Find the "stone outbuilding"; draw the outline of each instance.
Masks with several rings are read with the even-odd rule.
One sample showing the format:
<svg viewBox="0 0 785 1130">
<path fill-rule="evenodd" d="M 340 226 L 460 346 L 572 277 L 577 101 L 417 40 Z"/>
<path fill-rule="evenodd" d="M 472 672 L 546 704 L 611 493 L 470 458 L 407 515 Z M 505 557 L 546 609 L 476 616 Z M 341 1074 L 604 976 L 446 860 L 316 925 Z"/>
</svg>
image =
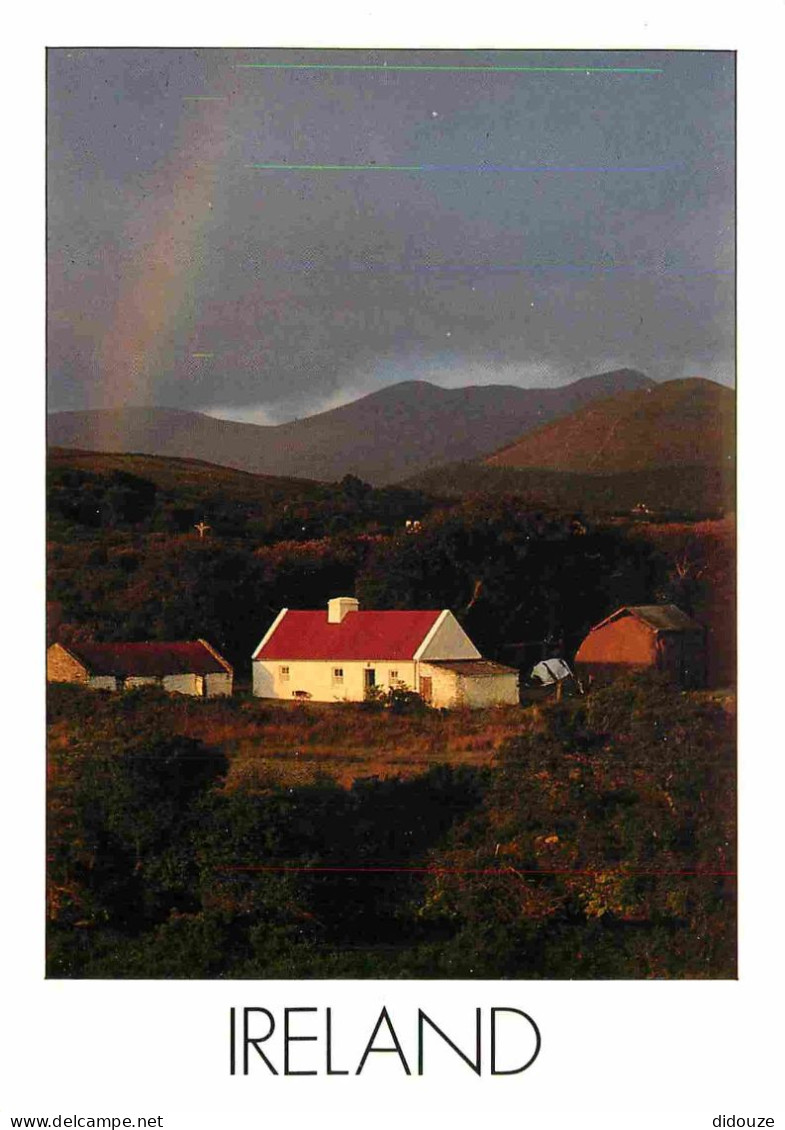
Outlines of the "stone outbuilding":
<svg viewBox="0 0 785 1130">
<path fill-rule="evenodd" d="M 435 660 L 421 664 L 420 684 L 425 679 L 430 679 L 431 687 L 430 698 L 423 697 L 433 705 L 440 706 L 477 708 L 496 705 L 519 703 L 519 675 L 517 670 L 483 658 L 465 660 Z"/>
<path fill-rule="evenodd" d="M 350 596 L 331 599 L 324 610 L 282 610 L 253 654 L 253 691 L 258 697 L 326 702 L 361 702 L 378 688 L 383 692 L 398 688 L 417 691 L 426 703 L 435 707 L 477 707 L 519 703 L 518 671 L 483 658 L 450 610 L 359 611 L 359 602 Z"/>
<path fill-rule="evenodd" d="M 607 677 L 638 669 L 653 669 L 665 674 L 682 687 L 699 687 L 705 684 L 706 668 L 705 630 L 674 604 L 624 606 L 592 628 L 581 644 L 575 656 L 575 668 L 580 678 Z"/>
<path fill-rule="evenodd" d="M 231 695 L 233 686 L 233 668 L 205 639 L 192 641 L 158 642 L 52 644 L 47 651 L 47 681 L 77 683 L 96 689 L 120 690 L 149 685 L 159 686 L 167 691 L 202 697 Z"/>
</svg>

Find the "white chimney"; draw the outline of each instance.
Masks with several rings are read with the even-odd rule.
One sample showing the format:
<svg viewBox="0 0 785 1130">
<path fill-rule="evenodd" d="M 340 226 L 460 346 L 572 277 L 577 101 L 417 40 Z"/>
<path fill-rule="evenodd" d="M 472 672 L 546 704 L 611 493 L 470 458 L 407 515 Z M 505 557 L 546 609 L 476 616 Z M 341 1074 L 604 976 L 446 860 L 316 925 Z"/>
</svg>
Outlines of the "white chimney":
<svg viewBox="0 0 785 1130">
<path fill-rule="evenodd" d="M 356 598 L 350 597 L 336 597 L 328 601 L 327 609 L 328 617 L 328 623 L 341 623 L 346 615 L 351 612 L 357 612 L 359 609 L 359 602 Z"/>
</svg>

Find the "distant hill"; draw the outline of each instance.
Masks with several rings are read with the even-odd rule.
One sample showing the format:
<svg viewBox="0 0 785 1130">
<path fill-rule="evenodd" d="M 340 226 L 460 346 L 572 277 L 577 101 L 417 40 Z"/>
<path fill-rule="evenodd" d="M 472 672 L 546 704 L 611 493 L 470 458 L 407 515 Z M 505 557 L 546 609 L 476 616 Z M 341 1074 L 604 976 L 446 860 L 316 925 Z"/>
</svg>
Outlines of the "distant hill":
<svg viewBox="0 0 785 1130">
<path fill-rule="evenodd" d="M 101 536 L 109 530 L 172 533 L 193 532 L 194 524 L 206 519 L 213 534 L 265 539 L 272 531 L 286 537 L 302 530 L 301 511 L 321 505 L 329 488 L 307 480 L 257 475 L 193 460 L 158 456 L 88 452 L 69 449 L 49 448 L 47 463 L 47 524 L 49 541 L 60 542 Z"/>
<path fill-rule="evenodd" d="M 559 388 L 531 389 L 499 385 L 446 389 L 421 381 L 402 382 L 327 412 L 277 426 L 261 426 L 220 420 L 197 413 L 161 408 L 135 408 L 53 413 L 48 418 L 48 443 L 54 446 L 106 452 L 134 452 L 194 459 L 256 473 L 335 481 L 350 473 L 377 486 L 392 483 L 445 463 L 478 459 L 512 442 L 533 429 L 571 413 L 592 402 L 628 390 L 655 388 L 653 380 L 633 370 L 624 369 L 592 376 Z"/>
<path fill-rule="evenodd" d="M 110 540 L 133 535 L 164 536 L 183 533 L 195 538 L 195 525 L 205 520 L 210 536 L 247 540 L 258 546 L 281 540 L 301 541 L 344 533 L 387 533 L 404 528 L 406 520 L 423 518 L 438 501 L 398 486 L 374 488 L 350 477 L 333 484 L 250 473 L 194 460 L 160 456 L 90 452 L 50 447 L 47 462 L 47 531 L 50 542 L 65 543 L 108 536 Z"/>
<path fill-rule="evenodd" d="M 159 490 L 176 494 L 181 501 L 190 501 L 201 504 L 210 499 L 257 505 L 314 498 L 319 495 L 322 484 L 300 479 L 255 474 L 192 459 L 131 454 L 120 454 L 50 447 L 47 454 L 48 471 L 53 472 L 66 469 L 102 475 L 118 472 L 134 475 L 152 482 Z"/>
<path fill-rule="evenodd" d="M 514 493 L 528 500 L 532 505 L 604 513 L 621 513 L 643 503 L 652 510 L 692 514 L 714 514 L 733 510 L 735 483 L 735 394 L 732 390 L 701 378 L 690 378 L 625 392 L 586 405 L 570 415 L 537 428 L 485 459 L 454 464 L 409 477 L 406 486 L 451 495 Z"/>
<path fill-rule="evenodd" d="M 553 471 L 604 474 L 649 471 L 662 468 L 723 467 L 734 463 L 735 397 L 733 390 L 705 379 L 692 378 L 670 381 L 644 389 L 623 392 L 587 405 L 570 415 L 530 432 L 485 460 L 492 467 L 545 469 Z"/>
<path fill-rule="evenodd" d="M 720 515 L 733 510 L 735 467 L 677 467 L 611 474 L 585 474 L 534 468 L 516 468 L 493 466 L 483 462 L 447 465 L 410 478 L 402 485 L 428 493 L 457 498 L 475 495 L 515 495 L 532 508 L 600 515 L 626 514 L 642 503 L 657 514 L 692 516 Z"/>
</svg>

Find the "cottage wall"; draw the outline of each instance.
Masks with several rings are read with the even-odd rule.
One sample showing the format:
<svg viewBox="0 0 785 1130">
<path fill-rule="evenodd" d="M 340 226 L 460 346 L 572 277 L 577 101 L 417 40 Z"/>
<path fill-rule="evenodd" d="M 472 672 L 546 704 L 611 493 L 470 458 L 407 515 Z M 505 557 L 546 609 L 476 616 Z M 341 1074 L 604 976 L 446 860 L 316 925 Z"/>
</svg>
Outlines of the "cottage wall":
<svg viewBox="0 0 785 1130">
<path fill-rule="evenodd" d="M 422 661 L 419 666 L 419 679 L 426 678 L 432 679 L 432 690 L 430 705 L 436 708 L 448 708 L 458 705 L 459 691 L 457 674 L 447 669 L 430 665 Z"/>
<path fill-rule="evenodd" d="M 517 705 L 519 701 L 519 683 L 517 674 L 513 672 L 508 674 L 500 674 L 488 677 L 474 678 L 467 676 L 459 677 L 458 697 L 460 704 L 475 708 L 499 705 Z"/>
<path fill-rule="evenodd" d="M 87 681 L 87 685 L 92 689 L 117 691 L 117 681 L 116 676 L 109 676 L 91 676 Z"/>
<path fill-rule="evenodd" d="M 193 696 L 201 694 L 197 676 L 191 673 L 164 676 L 160 682 L 166 692 L 184 694 Z M 127 685 L 131 682 L 127 679 Z"/>
<path fill-rule="evenodd" d="M 431 705 L 436 708 L 446 708 L 459 707 L 478 708 L 506 704 L 517 705 L 519 701 L 518 677 L 515 672 L 479 677 L 461 675 L 447 668 L 420 663 L 420 677 L 432 678 L 432 692 Z"/>
<path fill-rule="evenodd" d="M 253 665 L 253 694 L 259 697 L 291 700 L 300 697 L 296 692 L 304 692 L 311 700 L 324 702 L 363 701 L 365 697 L 365 670 L 371 668 L 375 673 L 375 685 L 386 691 L 392 685 L 391 672 L 398 671 L 397 679 L 411 689 L 415 689 L 415 664 L 411 661 L 374 661 L 340 660 L 318 661 L 254 660 Z M 332 674 L 337 667 L 343 671 L 343 682 L 336 682 Z M 284 674 L 283 668 L 288 668 L 288 677 Z"/>
<path fill-rule="evenodd" d="M 231 696 L 233 684 L 233 676 L 227 672 L 222 673 L 212 673 L 205 676 L 206 690 L 207 697 L 227 696 Z"/>
<path fill-rule="evenodd" d="M 202 678 L 204 678 L 207 696 L 232 695 L 232 676 L 226 672 L 208 674 L 204 677 L 189 673 L 162 676 L 129 676 L 122 680 L 122 688 L 128 690 L 148 686 L 160 686 L 167 692 L 198 696 L 202 695 Z M 90 688 L 116 690 L 118 681 L 114 676 L 92 676 L 87 681 Z"/>
<path fill-rule="evenodd" d="M 88 683 L 88 673 L 84 665 L 77 660 L 59 643 L 54 643 L 47 649 L 47 681 L 57 682 L 82 683 Z"/>
</svg>

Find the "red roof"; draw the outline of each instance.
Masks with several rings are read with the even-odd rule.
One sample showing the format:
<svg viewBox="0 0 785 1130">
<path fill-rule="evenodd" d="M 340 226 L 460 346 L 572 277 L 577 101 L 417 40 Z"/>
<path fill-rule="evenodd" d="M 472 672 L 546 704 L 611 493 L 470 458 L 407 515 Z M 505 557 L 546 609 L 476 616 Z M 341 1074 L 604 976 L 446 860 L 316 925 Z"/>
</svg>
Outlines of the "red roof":
<svg viewBox="0 0 785 1130">
<path fill-rule="evenodd" d="M 119 643 L 81 643 L 67 646 L 66 650 L 83 663 L 90 673 L 95 675 L 138 676 L 163 676 L 179 674 L 206 674 L 232 671 L 226 660 L 222 663 L 200 639 L 196 641 Z"/>
<path fill-rule="evenodd" d="M 347 613 L 341 623 L 328 623 L 326 610 L 312 611 L 288 610 L 269 639 L 254 655 L 254 659 L 277 660 L 411 660 L 442 611 L 355 611 Z"/>
</svg>

